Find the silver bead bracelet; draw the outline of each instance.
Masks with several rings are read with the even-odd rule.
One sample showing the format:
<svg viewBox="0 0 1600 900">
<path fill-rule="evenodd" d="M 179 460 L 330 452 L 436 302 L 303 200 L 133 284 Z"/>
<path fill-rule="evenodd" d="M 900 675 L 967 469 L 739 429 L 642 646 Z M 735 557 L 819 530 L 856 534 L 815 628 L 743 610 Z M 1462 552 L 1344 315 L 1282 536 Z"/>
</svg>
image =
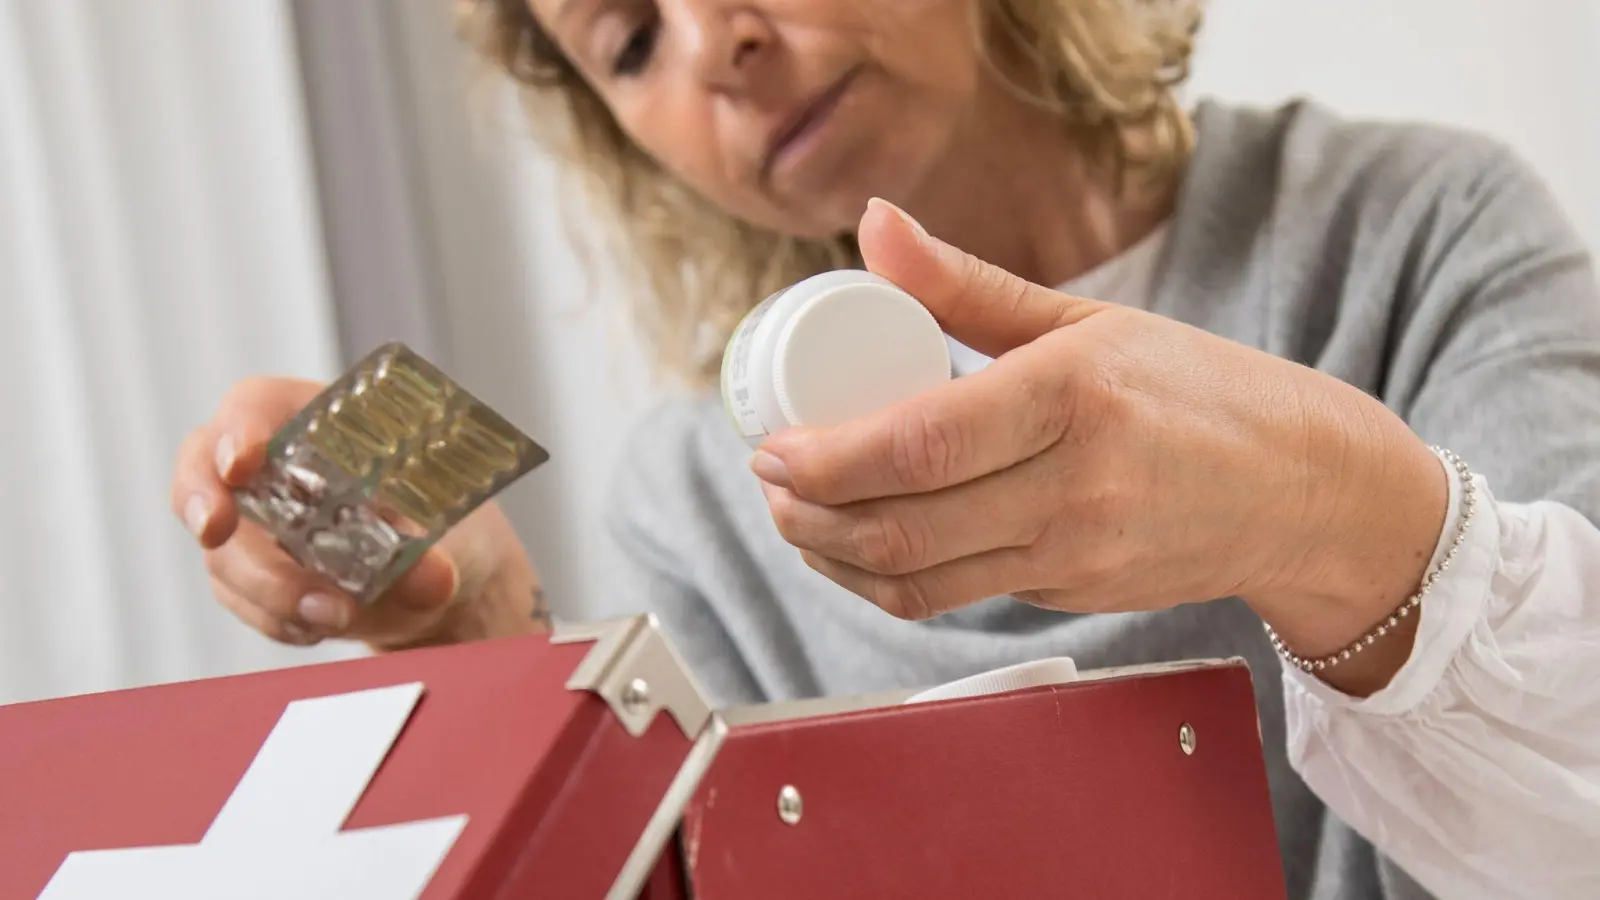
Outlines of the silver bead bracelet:
<svg viewBox="0 0 1600 900">
<path fill-rule="evenodd" d="M 1461 507 L 1455 534 L 1444 556 L 1436 567 L 1424 577 L 1420 589 L 1399 606 L 1386 620 L 1339 651 L 1321 658 L 1305 658 L 1291 651 L 1271 626 L 1263 624 L 1274 649 L 1290 664 L 1308 673 L 1332 668 L 1351 658 L 1400 625 L 1401 621 L 1417 609 L 1442 574 L 1448 569 L 1464 542 L 1475 513 L 1476 491 L 1472 474 L 1465 461 L 1447 449 L 1435 447 L 1432 450 L 1454 469 L 1462 485 Z"/>
</svg>

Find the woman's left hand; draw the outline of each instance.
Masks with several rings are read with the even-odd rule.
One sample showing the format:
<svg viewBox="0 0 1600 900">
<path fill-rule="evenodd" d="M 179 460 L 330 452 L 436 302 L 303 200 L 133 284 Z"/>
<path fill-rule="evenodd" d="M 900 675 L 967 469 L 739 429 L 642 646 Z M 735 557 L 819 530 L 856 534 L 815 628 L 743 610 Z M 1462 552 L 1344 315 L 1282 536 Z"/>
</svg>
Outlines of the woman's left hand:
<svg viewBox="0 0 1600 900">
<path fill-rule="evenodd" d="M 922 300 L 952 337 L 997 359 L 986 368 L 897 406 L 832 428 L 793 428 L 767 439 L 753 461 L 781 534 L 821 573 L 900 618 L 924 618 L 1005 593 L 1047 608 L 1079 612 L 1147 610 L 1229 596 L 1242 596 L 1298 653 L 1332 653 L 1374 625 L 1417 588 L 1442 526 L 1448 497 L 1444 471 L 1430 450 L 1377 400 L 1327 375 L 1151 313 L 1072 297 L 1025 282 L 928 235 L 902 211 L 875 201 L 861 223 L 860 242 L 868 267 Z M 1409 634 L 1384 661 L 1370 654 L 1383 670 L 1395 670 L 1409 652 Z"/>
</svg>

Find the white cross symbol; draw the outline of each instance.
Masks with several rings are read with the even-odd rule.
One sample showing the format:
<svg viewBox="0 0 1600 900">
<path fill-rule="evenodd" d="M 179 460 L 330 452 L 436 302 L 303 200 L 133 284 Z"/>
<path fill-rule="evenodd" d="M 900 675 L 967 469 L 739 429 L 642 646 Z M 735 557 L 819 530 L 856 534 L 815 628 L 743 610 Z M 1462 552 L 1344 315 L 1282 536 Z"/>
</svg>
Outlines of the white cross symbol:
<svg viewBox="0 0 1600 900">
<path fill-rule="evenodd" d="M 424 687 L 417 683 L 291 702 L 199 844 L 76 852 L 69 855 L 37 900 L 339 900 L 416 900 L 459 836 L 468 819 L 460 816 L 353 831 L 340 830 L 414 709 Z"/>
</svg>

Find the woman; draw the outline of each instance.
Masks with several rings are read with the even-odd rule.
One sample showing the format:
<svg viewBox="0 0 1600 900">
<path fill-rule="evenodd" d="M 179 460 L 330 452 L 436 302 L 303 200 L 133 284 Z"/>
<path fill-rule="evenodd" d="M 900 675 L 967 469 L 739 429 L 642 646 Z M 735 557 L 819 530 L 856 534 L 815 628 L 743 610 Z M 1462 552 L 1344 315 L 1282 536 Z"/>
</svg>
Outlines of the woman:
<svg viewBox="0 0 1600 900">
<path fill-rule="evenodd" d="M 1600 296 L 1585 250 L 1537 180 L 1499 145 L 1439 128 L 1348 122 L 1307 103 L 1261 112 L 1203 103 L 1191 119 L 1175 100 L 1199 18 L 1189 3 L 1072 0 L 478 0 L 461 4 L 486 55 L 527 87 L 533 111 L 591 186 L 594 205 L 620 228 L 651 289 L 641 317 L 662 367 L 706 386 L 732 323 L 768 292 L 823 268 L 862 263 L 922 299 L 953 338 L 994 360 L 922 398 L 838 427 L 776 434 L 752 460 L 714 397 L 699 393 L 650 415 L 625 459 L 609 521 L 638 589 L 616 592 L 616 613 L 653 609 L 720 703 L 931 684 L 1022 660 L 1067 654 L 1086 665 L 1239 654 L 1255 670 L 1275 812 L 1292 897 L 1597 896 L 1600 882 L 1600 702 Z M 296 644 L 342 635 L 384 649 L 529 632 L 538 627 L 536 574 L 500 512 L 487 506 L 445 539 L 393 592 L 365 610 L 298 569 L 239 517 L 228 492 L 260 465 L 265 439 L 318 385 L 268 379 L 241 385 L 183 448 L 173 505 L 201 541 L 219 600 L 264 634 Z"/>
</svg>

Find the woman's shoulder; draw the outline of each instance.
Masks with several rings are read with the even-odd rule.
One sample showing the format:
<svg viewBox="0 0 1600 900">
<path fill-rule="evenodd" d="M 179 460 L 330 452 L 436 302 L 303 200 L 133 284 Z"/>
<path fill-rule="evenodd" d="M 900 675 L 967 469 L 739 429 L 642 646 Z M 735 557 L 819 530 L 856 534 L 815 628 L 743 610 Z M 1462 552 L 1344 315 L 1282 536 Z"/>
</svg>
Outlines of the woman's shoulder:
<svg viewBox="0 0 1600 900">
<path fill-rule="evenodd" d="M 1482 165 L 1512 154 L 1509 144 L 1484 131 L 1422 118 L 1395 118 L 1351 114 L 1313 99 L 1300 97 L 1272 106 L 1239 105 L 1207 100 L 1200 104 L 1196 119 L 1247 140 L 1252 132 L 1270 142 L 1276 136 L 1281 163 L 1355 174 L 1390 167 L 1415 171 L 1426 164 L 1448 161 Z"/>
<path fill-rule="evenodd" d="M 1544 215 L 1561 213 L 1538 173 L 1509 143 L 1488 133 L 1441 122 L 1354 116 L 1302 97 L 1271 107 L 1235 105 L 1212 100 L 1203 101 L 1196 108 L 1197 140 L 1190 181 L 1195 189 L 1213 196 L 1257 196 L 1257 210 L 1280 225 L 1288 217 L 1301 224 L 1314 223 L 1331 230 L 1420 231 L 1457 228 L 1476 206 L 1513 188 L 1522 194 L 1508 198 Z"/>
<path fill-rule="evenodd" d="M 1386 303 L 1398 314 L 1413 309 L 1425 292 L 1449 302 L 1472 293 L 1474 283 L 1538 259 L 1559 259 L 1563 266 L 1579 267 L 1589 252 L 1568 211 L 1533 167 L 1505 142 L 1490 135 L 1446 124 L 1351 117 L 1307 99 L 1268 108 L 1202 102 L 1196 110 L 1196 145 L 1179 202 L 1170 255 L 1184 282 L 1212 290 L 1188 289 L 1193 306 L 1229 287 L 1237 297 L 1271 297 L 1285 309 L 1318 308 L 1301 318 L 1326 322 L 1337 317 L 1331 308 L 1347 303 Z"/>
</svg>

